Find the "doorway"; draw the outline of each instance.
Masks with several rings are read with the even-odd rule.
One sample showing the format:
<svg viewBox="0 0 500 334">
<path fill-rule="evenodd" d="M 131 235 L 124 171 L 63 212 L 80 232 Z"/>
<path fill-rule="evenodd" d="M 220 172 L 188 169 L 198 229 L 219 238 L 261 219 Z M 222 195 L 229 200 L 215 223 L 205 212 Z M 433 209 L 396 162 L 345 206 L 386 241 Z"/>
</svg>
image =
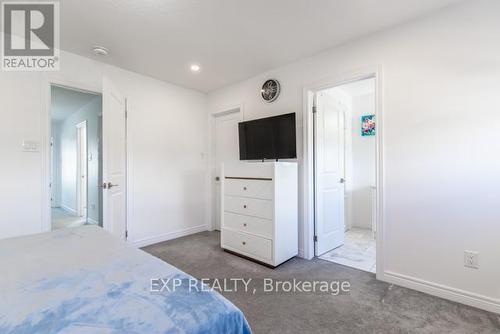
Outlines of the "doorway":
<svg viewBox="0 0 500 334">
<path fill-rule="evenodd" d="M 46 102 L 44 110 L 45 125 L 43 129 L 44 149 L 43 179 L 44 189 L 43 232 L 60 228 L 90 224 L 99 226 L 122 240 L 127 240 L 129 235 L 127 224 L 128 201 L 127 196 L 128 177 L 127 168 L 127 98 L 108 76 L 103 76 L 101 85 L 63 80 L 46 81 Z M 92 113 L 97 116 L 97 127 L 88 119 L 81 119 L 77 123 L 87 120 L 87 168 L 86 172 L 87 186 L 86 219 L 79 216 L 76 199 L 79 193 L 76 188 L 78 183 L 77 162 L 77 132 L 74 126 L 71 127 L 72 141 L 61 141 L 63 124 L 62 120 L 70 108 L 57 108 L 58 104 L 64 106 L 72 105 L 76 102 L 80 102 L 79 109 L 86 109 L 98 103 L 100 111 Z M 69 192 L 62 189 L 65 180 L 70 180 L 71 187 Z M 65 205 L 68 198 L 73 207 Z M 97 182 L 90 180 L 94 179 L 97 174 Z M 64 159 L 69 154 L 70 159 Z M 59 96 L 56 91 L 62 92 Z M 97 136 L 93 135 L 96 129 Z"/>
<path fill-rule="evenodd" d="M 221 166 L 223 165 L 239 163 L 239 150 L 238 141 L 234 139 L 238 137 L 238 123 L 242 121 L 241 107 L 231 109 L 211 115 L 212 126 L 211 137 L 211 158 L 212 156 L 211 189 L 212 202 L 211 214 L 212 228 L 215 230 L 220 230 L 221 212 L 221 179 Z"/>
<path fill-rule="evenodd" d="M 100 183 L 102 176 L 102 162 L 100 158 L 101 146 L 102 98 L 100 94 L 87 92 L 53 85 L 51 89 L 51 178 L 51 226 L 53 230 L 89 224 L 97 225 L 102 227 L 102 199 Z"/>
<path fill-rule="evenodd" d="M 377 199 L 376 195 L 377 181 L 376 102 L 376 78 L 370 77 L 315 91 L 312 96 L 313 110 L 313 163 L 315 255 L 322 259 L 369 272 L 376 273 L 376 233 Z"/>
</svg>

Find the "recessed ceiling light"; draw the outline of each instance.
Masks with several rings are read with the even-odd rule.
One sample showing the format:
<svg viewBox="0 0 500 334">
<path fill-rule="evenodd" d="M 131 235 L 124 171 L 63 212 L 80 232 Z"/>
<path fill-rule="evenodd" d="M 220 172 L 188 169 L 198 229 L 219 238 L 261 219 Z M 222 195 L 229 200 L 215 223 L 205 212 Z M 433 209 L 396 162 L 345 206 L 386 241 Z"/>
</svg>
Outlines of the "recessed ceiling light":
<svg viewBox="0 0 500 334">
<path fill-rule="evenodd" d="M 94 46 L 92 49 L 94 54 L 98 56 L 107 56 L 109 53 L 109 49 L 106 48 L 101 46 Z"/>
<path fill-rule="evenodd" d="M 201 68 L 200 67 L 200 66 L 196 64 L 192 64 L 190 67 L 191 71 L 194 72 L 199 72 Z"/>
</svg>

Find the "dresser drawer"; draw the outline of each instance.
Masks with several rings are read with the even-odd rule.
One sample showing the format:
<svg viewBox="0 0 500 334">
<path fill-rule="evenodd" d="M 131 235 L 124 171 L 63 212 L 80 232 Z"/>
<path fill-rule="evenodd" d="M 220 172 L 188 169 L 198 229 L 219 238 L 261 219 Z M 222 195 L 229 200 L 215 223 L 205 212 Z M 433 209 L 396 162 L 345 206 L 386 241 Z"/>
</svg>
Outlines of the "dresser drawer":
<svg viewBox="0 0 500 334">
<path fill-rule="evenodd" d="M 251 257 L 255 257 L 260 260 L 272 261 L 272 241 L 268 239 L 260 237 L 237 232 L 226 229 L 223 229 L 222 234 L 222 246 L 228 249 Z"/>
<path fill-rule="evenodd" d="M 269 200 L 229 196 L 225 196 L 225 204 L 224 211 L 239 214 L 262 218 L 272 220 L 273 218 L 273 202 Z"/>
<path fill-rule="evenodd" d="M 272 239 L 273 231 L 273 224 L 271 220 L 248 216 L 225 212 L 224 215 L 224 226 L 222 227 L 242 232 L 247 233 L 253 234 L 267 238 Z"/>
<path fill-rule="evenodd" d="M 230 179 L 226 178 L 224 185 L 226 195 L 264 199 L 272 200 L 273 196 L 273 182 L 270 180 L 264 180 L 242 179 Z"/>
</svg>

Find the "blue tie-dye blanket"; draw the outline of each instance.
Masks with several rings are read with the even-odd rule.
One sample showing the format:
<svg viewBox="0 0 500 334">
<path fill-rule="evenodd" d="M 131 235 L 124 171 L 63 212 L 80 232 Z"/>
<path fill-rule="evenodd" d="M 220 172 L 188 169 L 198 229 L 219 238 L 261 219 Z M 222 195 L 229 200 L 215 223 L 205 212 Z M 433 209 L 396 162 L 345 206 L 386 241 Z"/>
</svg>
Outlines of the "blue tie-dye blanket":
<svg viewBox="0 0 500 334">
<path fill-rule="evenodd" d="M 172 266 L 113 237 L 98 227 L 84 226 L 31 236 L 0 241 L 0 333 L 89 333 L 94 334 L 107 333 L 243 333 L 252 333 L 242 312 L 217 292 L 191 289 L 192 277 Z M 184 283 L 172 289 L 152 289 L 152 282 L 155 278 L 165 282 L 174 279 Z"/>
</svg>

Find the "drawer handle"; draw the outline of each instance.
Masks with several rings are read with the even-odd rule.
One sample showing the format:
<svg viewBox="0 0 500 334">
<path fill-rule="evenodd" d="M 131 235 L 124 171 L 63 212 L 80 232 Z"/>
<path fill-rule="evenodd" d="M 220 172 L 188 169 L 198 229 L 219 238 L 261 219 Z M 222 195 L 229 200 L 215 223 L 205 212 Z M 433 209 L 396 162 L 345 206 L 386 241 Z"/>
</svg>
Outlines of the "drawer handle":
<svg viewBox="0 0 500 334">
<path fill-rule="evenodd" d="M 244 223 L 243 226 L 246 227 L 247 225 L 247 223 Z"/>
<path fill-rule="evenodd" d="M 247 207 L 247 205 L 242 205 L 244 206 L 242 207 L 246 209 Z"/>
<path fill-rule="evenodd" d="M 246 245 L 246 242 L 244 241 L 241 243 L 244 245 Z"/>
<path fill-rule="evenodd" d="M 246 191 L 247 189 L 247 187 L 243 187 L 243 190 Z"/>
</svg>

